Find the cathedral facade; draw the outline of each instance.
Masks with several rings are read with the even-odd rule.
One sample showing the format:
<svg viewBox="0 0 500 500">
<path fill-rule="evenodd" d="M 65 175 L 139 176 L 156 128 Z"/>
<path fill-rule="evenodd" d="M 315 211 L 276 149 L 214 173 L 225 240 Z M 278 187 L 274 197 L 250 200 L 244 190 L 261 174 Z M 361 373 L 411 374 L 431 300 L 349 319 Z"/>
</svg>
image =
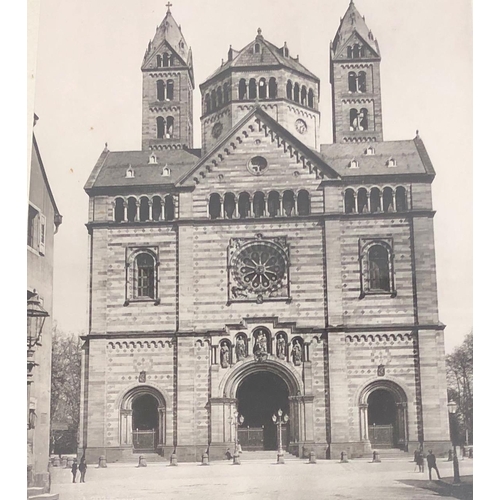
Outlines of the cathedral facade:
<svg viewBox="0 0 500 500">
<path fill-rule="evenodd" d="M 396 448 L 411 452 L 422 444 L 440 454 L 449 448 L 443 326 L 438 319 L 431 185 L 436 174 L 420 136 L 404 141 L 383 141 L 380 81 L 380 49 L 374 36 L 351 1 L 330 48 L 333 143 L 319 145 L 319 79 L 299 62 L 287 46 L 277 47 L 260 32 L 243 49 L 229 49 L 227 60 L 202 84 L 201 149 L 193 149 L 193 93 L 195 85 L 191 50 L 169 9 L 148 46 L 142 63 L 143 85 L 142 149 L 138 151 L 103 151 L 85 187 L 89 199 L 90 327 L 83 346 L 80 449 L 91 462 L 103 455 L 110 461 L 124 460 L 148 451 L 168 457 L 175 451 L 180 461 L 198 461 L 207 449 L 211 459 L 219 459 L 238 440 L 244 450 L 277 449 L 278 437 L 273 418 L 280 410 L 288 418 L 281 435 L 284 448 L 300 457 L 314 450 L 318 458 L 337 458 L 342 450 L 354 458 L 377 448 Z"/>
</svg>

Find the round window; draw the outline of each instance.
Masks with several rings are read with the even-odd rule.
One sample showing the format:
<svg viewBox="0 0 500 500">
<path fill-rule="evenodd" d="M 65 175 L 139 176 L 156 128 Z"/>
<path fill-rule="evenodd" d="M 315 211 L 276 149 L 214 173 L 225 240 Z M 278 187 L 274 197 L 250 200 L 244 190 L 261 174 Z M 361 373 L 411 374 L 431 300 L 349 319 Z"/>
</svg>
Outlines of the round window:
<svg viewBox="0 0 500 500">
<path fill-rule="evenodd" d="M 268 166 L 267 160 L 263 157 L 261 156 L 253 156 L 255 157 L 251 158 L 247 166 L 248 169 L 252 174 L 257 175 L 261 175 L 267 170 Z"/>
</svg>

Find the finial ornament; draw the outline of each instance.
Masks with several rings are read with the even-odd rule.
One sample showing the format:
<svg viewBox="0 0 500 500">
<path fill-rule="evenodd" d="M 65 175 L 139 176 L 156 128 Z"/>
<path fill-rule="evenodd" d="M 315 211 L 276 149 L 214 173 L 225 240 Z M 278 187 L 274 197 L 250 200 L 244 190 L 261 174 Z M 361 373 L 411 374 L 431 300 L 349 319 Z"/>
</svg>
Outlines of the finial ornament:
<svg viewBox="0 0 500 500">
<path fill-rule="evenodd" d="M 419 131 L 417 128 L 416 133 L 417 138 L 419 135 Z"/>
<path fill-rule="evenodd" d="M 170 7 L 174 6 L 173 5 L 170 1 L 166 4 L 168 10 L 166 11 L 169 12 L 170 12 Z"/>
<path fill-rule="evenodd" d="M 258 35 L 260 36 L 262 32 L 261 28 L 259 27 L 257 31 Z"/>
</svg>

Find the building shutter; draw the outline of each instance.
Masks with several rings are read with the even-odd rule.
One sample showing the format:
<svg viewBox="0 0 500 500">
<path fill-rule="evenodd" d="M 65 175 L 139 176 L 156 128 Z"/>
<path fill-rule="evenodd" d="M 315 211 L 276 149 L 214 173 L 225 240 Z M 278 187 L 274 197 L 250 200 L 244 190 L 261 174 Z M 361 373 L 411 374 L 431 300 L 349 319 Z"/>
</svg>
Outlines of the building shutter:
<svg viewBox="0 0 500 500">
<path fill-rule="evenodd" d="M 39 221 L 40 225 L 39 236 L 39 250 L 40 254 L 45 255 L 45 251 L 46 229 L 46 216 L 40 213 Z"/>
</svg>

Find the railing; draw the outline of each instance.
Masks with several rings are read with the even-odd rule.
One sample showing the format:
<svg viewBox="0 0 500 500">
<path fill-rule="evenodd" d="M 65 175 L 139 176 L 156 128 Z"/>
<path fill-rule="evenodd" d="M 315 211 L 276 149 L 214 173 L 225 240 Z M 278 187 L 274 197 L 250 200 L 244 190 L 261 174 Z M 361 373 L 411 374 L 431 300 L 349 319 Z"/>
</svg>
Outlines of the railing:
<svg viewBox="0 0 500 500">
<path fill-rule="evenodd" d="M 133 444 L 134 450 L 155 450 L 157 442 L 157 432 L 156 428 L 151 430 L 135 430 L 132 432 L 133 436 Z"/>
</svg>

